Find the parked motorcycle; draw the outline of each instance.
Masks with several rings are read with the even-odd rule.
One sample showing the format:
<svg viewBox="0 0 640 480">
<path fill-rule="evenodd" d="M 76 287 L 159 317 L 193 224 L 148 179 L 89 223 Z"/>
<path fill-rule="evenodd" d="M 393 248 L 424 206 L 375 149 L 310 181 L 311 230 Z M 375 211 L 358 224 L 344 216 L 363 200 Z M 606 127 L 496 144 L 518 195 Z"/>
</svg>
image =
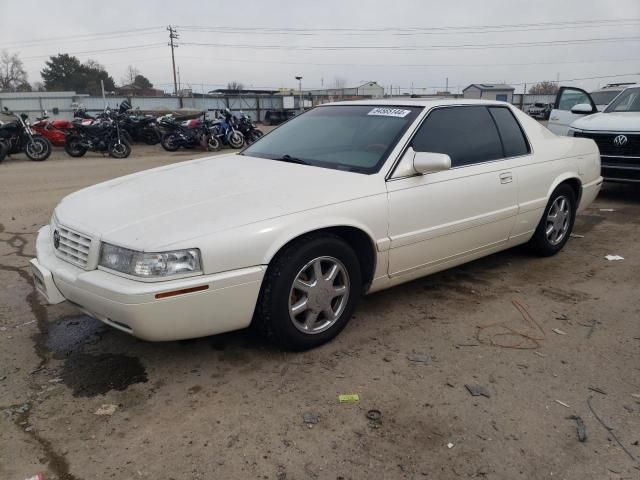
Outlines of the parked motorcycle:
<svg viewBox="0 0 640 480">
<path fill-rule="evenodd" d="M 155 117 L 149 116 L 144 116 L 134 115 L 130 113 L 132 106 L 128 100 L 124 100 L 120 105 L 118 110 L 121 116 L 120 128 L 130 136 L 133 141 L 138 142 L 143 142 L 149 145 L 154 145 L 160 142 L 162 135 L 157 125 Z"/>
<path fill-rule="evenodd" d="M 67 120 L 50 120 L 46 110 L 41 117 L 37 117 L 36 122 L 31 126 L 34 132 L 46 138 L 55 146 L 64 146 L 65 138 L 67 134 L 73 127 L 72 123 Z"/>
<path fill-rule="evenodd" d="M 218 138 L 221 144 L 230 146 L 231 148 L 238 149 L 243 147 L 245 142 L 245 138 L 242 132 L 238 128 L 238 124 L 237 120 L 233 115 L 228 108 L 217 113 L 217 119 L 213 124 L 214 135 Z"/>
<path fill-rule="evenodd" d="M 120 128 L 120 115 L 109 111 L 107 117 L 102 120 L 94 122 L 90 124 L 86 124 L 79 120 L 73 122 L 73 130 L 66 136 L 64 148 L 67 153 L 73 157 L 82 157 L 88 151 L 107 153 L 114 158 L 127 158 L 131 152 L 131 146 L 129 141 L 125 137 L 124 133 Z"/>
<path fill-rule="evenodd" d="M 161 144 L 166 151 L 175 151 L 181 148 L 193 148 L 200 146 L 204 149 L 211 151 L 216 151 L 220 149 L 220 143 L 217 137 L 213 134 L 210 121 L 206 117 L 206 113 L 203 113 L 203 119 L 196 122 L 190 121 L 189 126 L 183 122 L 179 122 L 169 116 L 162 117 L 159 124 L 165 133 L 162 135 Z"/>
<path fill-rule="evenodd" d="M 17 120 L 5 123 L 0 126 L 0 162 L 4 159 L 6 155 L 14 154 L 24 152 L 30 160 L 37 161 L 44 161 L 49 157 L 52 151 L 52 146 L 50 141 L 46 138 L 34 132 L 31 128 L 28 120 L 28 116 L 24 113 L 19 115 L 9 111 L 7 107 L 3 107 L 5 115 L 13 115 Z"/>
<path fill-rule="evenodd" d="M 250 116 L 242 112 L 238 123 L 238 128 L 243 135 L 245 140 L 246 144 L 249 145 L 253 143 L 265 134 L 256 127 L 252 120 Z"/>
</svg>

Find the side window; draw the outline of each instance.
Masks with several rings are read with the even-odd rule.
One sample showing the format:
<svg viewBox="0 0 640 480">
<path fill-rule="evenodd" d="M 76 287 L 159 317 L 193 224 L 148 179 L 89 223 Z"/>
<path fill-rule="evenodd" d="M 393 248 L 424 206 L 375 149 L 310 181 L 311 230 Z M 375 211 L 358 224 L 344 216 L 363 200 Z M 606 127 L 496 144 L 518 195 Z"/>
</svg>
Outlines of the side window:
<svg viewBox="0 0 640 480">
<path fill-rule="evenodd" d="M 577 90 L 571 89 L 567 89 L 562 92 L 559 100 L 557 109 L 559 110 L 570 111 L 575 105 L 580 104 L 591 104 L 588 94 L 584 92 Z"/>
<path fill-rule="evenodd" d="M 453 168 L 498 159 L 503 157 L 502 145 L 494 122 L 487 108 L 483 106 L 440 107 L 431 112 L 416 133 L 412 142 L 413 149 L 417 151 L 448 154 L 451 158 Z"/>
<path fill-rule="evenodd" d="M 509 108 L 501 107 L 490 107 L 489 110 L 497 126 L 503 145 L 505 157 L 511 157 L 529 154 L 530 149 L 522 131 L 513 114 Z"/>
</svg>

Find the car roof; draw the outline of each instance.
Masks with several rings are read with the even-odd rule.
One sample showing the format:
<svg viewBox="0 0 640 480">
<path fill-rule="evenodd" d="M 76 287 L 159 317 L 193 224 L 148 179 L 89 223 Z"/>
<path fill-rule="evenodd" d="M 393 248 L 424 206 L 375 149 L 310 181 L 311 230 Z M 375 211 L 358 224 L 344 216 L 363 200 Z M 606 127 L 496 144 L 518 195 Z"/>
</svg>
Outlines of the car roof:
<svg viewBox="0 0 640 480">
<path fill-rule="evenodd" d="M 620 91 L 620 92 L 629 88 L 636 88 L 640 87 L 640 84 L 624 84 L 622 85 L 607 85 L 598 89 L 594 90 L 589 93 L 607 92 L 610 91 Z"/>
<path fill-rule="evenodd" d="M 458 98 L 460 99 L 434 99 L 412 98 L 406 99 L 374 99 L 332 102 L 323 104 L 319 106 L 346 105 L 378 106 L 399 107 L 431 107 L 451 105 L 511 105 L 507 102 Z"/>
</svg>

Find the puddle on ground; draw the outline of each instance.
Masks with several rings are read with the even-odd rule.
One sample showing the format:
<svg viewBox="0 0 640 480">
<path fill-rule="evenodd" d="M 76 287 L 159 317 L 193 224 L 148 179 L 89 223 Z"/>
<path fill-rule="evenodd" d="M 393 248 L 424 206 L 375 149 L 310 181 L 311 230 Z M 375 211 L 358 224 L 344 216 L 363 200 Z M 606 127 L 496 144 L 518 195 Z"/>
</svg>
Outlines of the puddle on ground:
<svg viewBox="0 0 640 480">
<path fill-rule="evenodd" d="M 67 357 L 73 353 L 78 352 L 86 346 L 98 343 L 102 338 L 108 327 L 98 320 L 85 315 L 78 315 L 64 318 L 48 326 L 45 342 L 46 348 L 53 353 L 53 357 L 58 359 Z"/>
<path fill-rule="evenodd" d="M 96 355 L 77 353 L 67 357 L 60 375 L 64 384 L 73 390 L 73 397 L 91 397 L 114 390 L 123 391 L 133 384 L 138 383 L 144 383 L 148 381 L 146 370 L 138 358 L 119 354 L 100 354 Z"/>
</svg>

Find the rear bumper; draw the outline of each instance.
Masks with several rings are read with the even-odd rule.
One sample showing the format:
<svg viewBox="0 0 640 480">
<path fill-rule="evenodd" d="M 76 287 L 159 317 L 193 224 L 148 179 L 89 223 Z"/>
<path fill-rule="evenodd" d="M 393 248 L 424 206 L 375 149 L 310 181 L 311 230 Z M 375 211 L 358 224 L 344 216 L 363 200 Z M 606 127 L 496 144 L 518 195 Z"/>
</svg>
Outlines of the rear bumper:
<svg viewBox="0 0 640 480">
<path fill-rule="evenodd" d="M 153 341 L 175 340 L 205 336 L 245 328 L 250 324 L 266 267 L 260 266 L 246 268 L 221 273 L 153 283 L 131 280 L 99 270 L 86 271 L 60 259 L 55 255 L 49 233 L 49 227 L 43 227 L 39 232 L 36 244 L 37 258 L 31 261 L 36 288 L 50 303 L 58 303 L 67 299 L 86 313 L 112 326 L 142 339 Z M 201 290 L 158 299 L 157 294 L 195 288 L 203 288 Z"/>
</svg>

